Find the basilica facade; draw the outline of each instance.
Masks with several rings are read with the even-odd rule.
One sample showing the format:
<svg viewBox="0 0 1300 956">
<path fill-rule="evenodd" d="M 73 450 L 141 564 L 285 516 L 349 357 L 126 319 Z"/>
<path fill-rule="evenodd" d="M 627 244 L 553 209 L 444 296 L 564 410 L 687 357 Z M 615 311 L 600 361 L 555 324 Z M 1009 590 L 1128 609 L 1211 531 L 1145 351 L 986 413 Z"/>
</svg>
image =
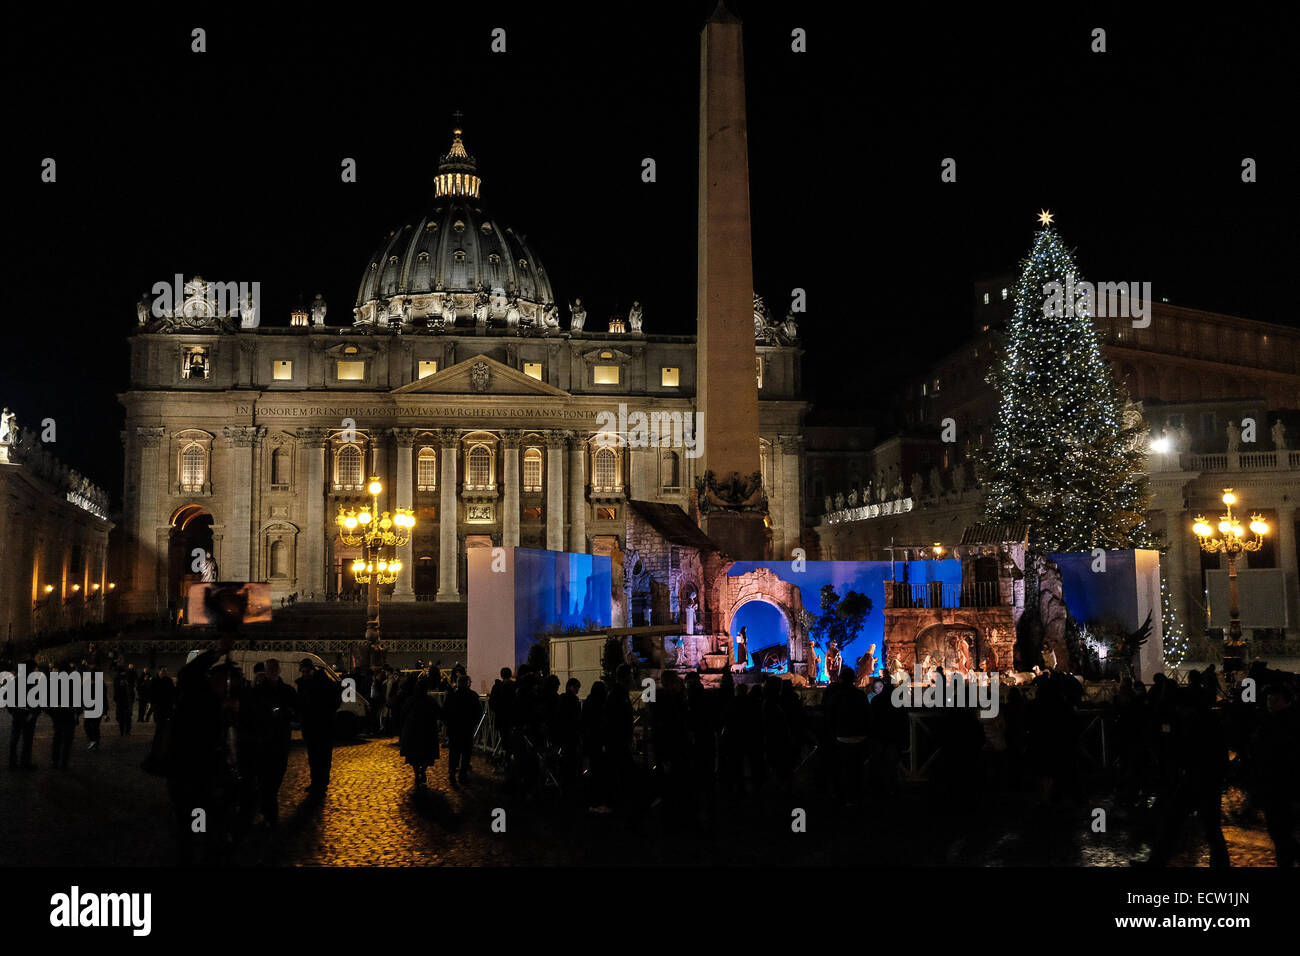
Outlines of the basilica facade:
<svg viewBox="0 0 1300 956">
<path fill-rule="evenodd" d="M 458 128 L 434 178 L 434 197 L 422 218 L 388 235 L 362 267 L 357 299 L 345 325 L 330 324 L 322 297 L 281 325 L 262 324 L 256 287 L 200 279 L 161 284 L 138 307 L 138 327 L 131 339 L 131 385 L 119 398 L 125 407 L 124 613 L 148 617 L 176 607 L 210 552 L 222 580 L 268 581 L 274 597 L 326 600 L 355 590 L 350 565 L 360 552 L 343 544 L 334 523 L 338 510 L 370 503 L 366 487 L 372 476 L 381 480 L 380 509 L 413 508 L 417 521 L 410 541 L 394 555 L 405 567 L 391 591 L 394 600 L 464 601 L 467 548 L 511 545 L 614 555 L 626 545 L 629 500 L 674 504 L 695 518 L 703 428 L 696 413 L 697 338 L 655 334 L 641 304 L 594 327 L 579 299 L 568 305 L 566 326 L 545 268 L 528 241 L 484 212 L 481 180 Z M 756 295 L 754 314 L 761 474 L 770 549 L 784 555 L 799 545 L 804 506 L 801 444 L 806 404 L 801 398 L 799 332 L 792 318 L 776 322 Z"/>
</svg>

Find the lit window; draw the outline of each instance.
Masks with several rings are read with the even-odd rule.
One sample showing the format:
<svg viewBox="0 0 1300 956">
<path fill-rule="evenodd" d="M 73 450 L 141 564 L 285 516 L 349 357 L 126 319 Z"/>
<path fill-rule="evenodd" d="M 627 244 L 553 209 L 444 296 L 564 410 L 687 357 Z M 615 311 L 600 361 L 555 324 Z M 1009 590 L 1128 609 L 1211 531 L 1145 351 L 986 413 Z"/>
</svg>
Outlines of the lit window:
<svg viewBox="0 0 1300 956">
<path fill-rule="evenodd" d="M 596 385 L 615 385 L 619 384 L 619 366 L 615 365 L 599 365 L 593 367 L 593 383 Z"/>
<path fill-rule="evenodd" d="M 661 385 L 664 387 L 678 387 L 680 383 L 680 369 L 677 367 L 661 367 Z"/>
<path fill-rule="evenodd" d="M 763 386 L 763 358 L 760 356 L 756 356 L 756 372 L 757 386 L 760 390 Z"/>
<path fill-rule="evenodd" d="M 436 360 L 419 360 L 418 365 L 418 378 L 423 378 L 435 374 L 438 370 L 438 364 Z"/>
<path fill-rule="evenodd" d="M 540 381 L 542 380 L 542 364 L 539 362 L 523 362 L 523 370 L 525 374 Z"/>
<path fill-rule="evenodd" d="M 293 363 L 289 360 L 276 360 L 272 361 L 273 380 L 292 380 L 293 376 Z"/>
<path fill-rule="evenodd" d="M 339 485 L 351 488 L 359 488 L 362 483 L 362 451 L 357 445 L 346 445 L 340 450 L 337 461 L 337 480 Z"/>
<path fill-rule="evenodd" d="M 1001 299 L 1005 301 L 1008 297 L 1008 289 L 1004 287 L 1001 290 Z"/>
<path fill-rule="evenodd" d="M 983 304 L 986 305 L 990 304 L 990 294 L 986 292 L 983 295 Z"/>
<path fill-rule="evenodd" d="M 599 448 L 595 453 L 593 471 L 595 487 L 602 490 L 611 490 L 617 487 L 616 479 L 617 473 L 617 458 L 615 453 L 611 448 Z"/>
<path fill-rule="evenodd" d="M 437 465 L 436 452 L 434 448 L 425 446 L 419 450 L 417 460 L 417 485 L 419 491 L 431 491 L 436 489 L 437 479 Z"/>
<path fill-rule="evenodd" d="M 471 449 L 467 457 L 467 474 L 466 483 L 467 487 L 477 489 L 485 489 L 491 487 L 491 452 L 485 445 L 477 445 Z"/>
<path fill-rule="evenodd" d="M 541 490 L 542 482 L 542 451 L 537 448 L 530 448 L 525 451 L 523 461 L 523 480 L 524 490 L 534 492 Z"/>
<path fill-rule="evenodd" d="M 197 444 L 189 444 L 182 453 L 181 485 L 185 491 L 200 491 L 204 483 L 205 475 L 206 456 L 202 447 Z"/>
<path fill-rule="evenodd" d="M 363 381 L 365 378 L 365 361 L 351 361 L 339 360 L 337 363 L 337 378 L 341 381 Z"/>
</svg>

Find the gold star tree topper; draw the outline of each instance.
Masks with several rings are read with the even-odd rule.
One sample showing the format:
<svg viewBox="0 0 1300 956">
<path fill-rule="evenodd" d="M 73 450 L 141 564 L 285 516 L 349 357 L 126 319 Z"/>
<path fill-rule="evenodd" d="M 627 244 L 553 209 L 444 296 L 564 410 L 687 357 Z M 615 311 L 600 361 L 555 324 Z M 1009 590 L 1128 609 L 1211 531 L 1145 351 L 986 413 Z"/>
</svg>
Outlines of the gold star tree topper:
<svg viewBox="0 0 1300 956">
<path fill-rule="evenodd" d="M 1039 212 L 1038 217 L 1040 224 L 1044 226 L 1050 226 L 1053 219 L 1053 215 L 1051 212 L 1044 209 Z"/>
</svg>

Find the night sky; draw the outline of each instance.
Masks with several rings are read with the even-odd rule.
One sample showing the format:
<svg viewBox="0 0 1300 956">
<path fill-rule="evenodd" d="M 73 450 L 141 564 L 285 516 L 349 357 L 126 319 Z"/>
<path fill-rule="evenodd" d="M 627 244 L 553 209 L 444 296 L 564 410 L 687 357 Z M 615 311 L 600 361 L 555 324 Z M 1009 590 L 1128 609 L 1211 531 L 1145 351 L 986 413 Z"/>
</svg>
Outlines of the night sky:
<svg viewBox="0 0 1300 956">
<path fill-rule="evenodd" d="M 120 403 L 137 298 L 175 273 L 262 283 L 262 325 L 287 325 L 290 307 L 323 291 L 332 324 L 348 323 L 363 268 L 387 231 L 415 222 L 432 200 L 431 180 L 458 108 L 483 181 L 482 206 L 500 223 L 526 235 L 550 273 L 559 301 L 583 296 L 592 327 L 641 298 L 649 333 L 694 333 L 699 30 L 714 0 L 675 4 L 520 7 L 469 4 L 350 7 L 336 15 L 305 7 L 300 21 L 171 10 L 132 22 L 117 10 L 12 21 L 6 40 L 9 147 L 4 151 L 9 273 L 8 339 L 0 364 L 0 396 L 30 429 L 48 415 L 58 420 L 57 455 L 110 489 L 121 504 Z M 795 286 L 807 289 L 805 380 L 818 422 L 878 422 L 894 388 L 969 334 L 973 280 L 1011 270 L 1030 245 L 1039 207 L 1051 208 L 1087 279 L 1153 282 L 1153 294 L 1175 303 L 1293 325 L 1295 154 L 1281 152 L 1294 125 L 1294 78 L 1286 73 L 1288 25 L 1252 9 L 1249 25 L 1203 18 L 1176 24 L 1069 15 L 1032 22 L 919 11 L 909 20 L 848 13 L 834 5 L 731 3 L 745 20 L 755 284 L 780 317 Z M 1240 183 L 1241 157 L 1257 159 L 1260 183 Z M 1108 54 L 1088 52 L 1092 27 L 1107 28 Z M 192 27 L 207 28 L 208 53 L 189 52 Z M 341 158 L 357 159 L 359 183 L 340 182 Z M 940 160 L 957 158 L 957 184 L 940 183 Z M 807 29 L 809 53 L 790 52 L 792 28 Z M 39 182 L 43 157 L 57 159 L 57 184 Z M 491 29 L 507 29 L 507 53 L 490 52 Z M 656 159 L 658 182 L 641 182 L 642 158 Z"/>
</svg>

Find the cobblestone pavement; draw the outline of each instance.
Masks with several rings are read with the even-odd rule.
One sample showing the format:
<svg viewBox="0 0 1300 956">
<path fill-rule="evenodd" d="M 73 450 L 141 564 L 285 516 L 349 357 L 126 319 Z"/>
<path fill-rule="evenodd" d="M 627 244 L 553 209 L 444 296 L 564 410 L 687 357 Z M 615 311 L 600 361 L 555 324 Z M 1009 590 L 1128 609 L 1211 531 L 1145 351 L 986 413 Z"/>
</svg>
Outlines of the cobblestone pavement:
<svg viewBox="0 0 1300 956">
<path fill-rule="evenodd" d="M 282 835 L 274 856 L 268 835 L 258 827 L 242 841 L 233 860 L 242 864 L 323 865 L 640 865 L 679 864 L 756 865 L 1124 865 L 1146 854 L 1135 813 L 1096 802 L 1108 811 L 1108 833 L 1091 833 L 1091 804 L 1039 810 L 1029 794 L 1007 794 L 992 800 L 915 791 L 856 812 L 833 809 L 800 777 L 787 797 L 771 791 L 733 806 L 723 805 L 709 823 L 670 822 L 663 806 L 632 821 L 616 815 L 597 815 L 558 802 L 551 790 L 530 801 L 510 796 L 479 755 L 475 757 L 476 780 L 464 791 L 448 787 L 445 756 L 430 772 L 430 789 L 418 792 L 392 738 L 341 743 L 335 748 L 331 786 L 323 802 L 307 803 L 308 762 L 300 741 L 295 741 L 281 795 Z M 41 719 L 34 749 L 37 771 L 0 771 L 0 865 L 170 865 L 176 861 L 165 782 L 138 769 L 151 743 L 152 724 L 136 725 L 132 736 L 119 736 L 117 724 L 105 722 L 100 750 L 89 753 L 80 726 L 69 770 L 53 770 L 49 764 L 51 737 L 48 721 Z M 1234 866 L 1271 866 L 1273 850 L 1259 820 L 1244 811 L 1240 792 L 1232 790 L 1224 800 L 1224 828 Z M 1176 865 L 1206 865 L 1209 858 L 1194 821 L 1189 821 Z M 807 832 L 792 833 L 791 813 L 797 807 L 806 811 Z M 493 831 L 494 810 L 505 812 L 505 833 Z M 7 746 L 8 726 L 0 728 Z"/>
</svg>

